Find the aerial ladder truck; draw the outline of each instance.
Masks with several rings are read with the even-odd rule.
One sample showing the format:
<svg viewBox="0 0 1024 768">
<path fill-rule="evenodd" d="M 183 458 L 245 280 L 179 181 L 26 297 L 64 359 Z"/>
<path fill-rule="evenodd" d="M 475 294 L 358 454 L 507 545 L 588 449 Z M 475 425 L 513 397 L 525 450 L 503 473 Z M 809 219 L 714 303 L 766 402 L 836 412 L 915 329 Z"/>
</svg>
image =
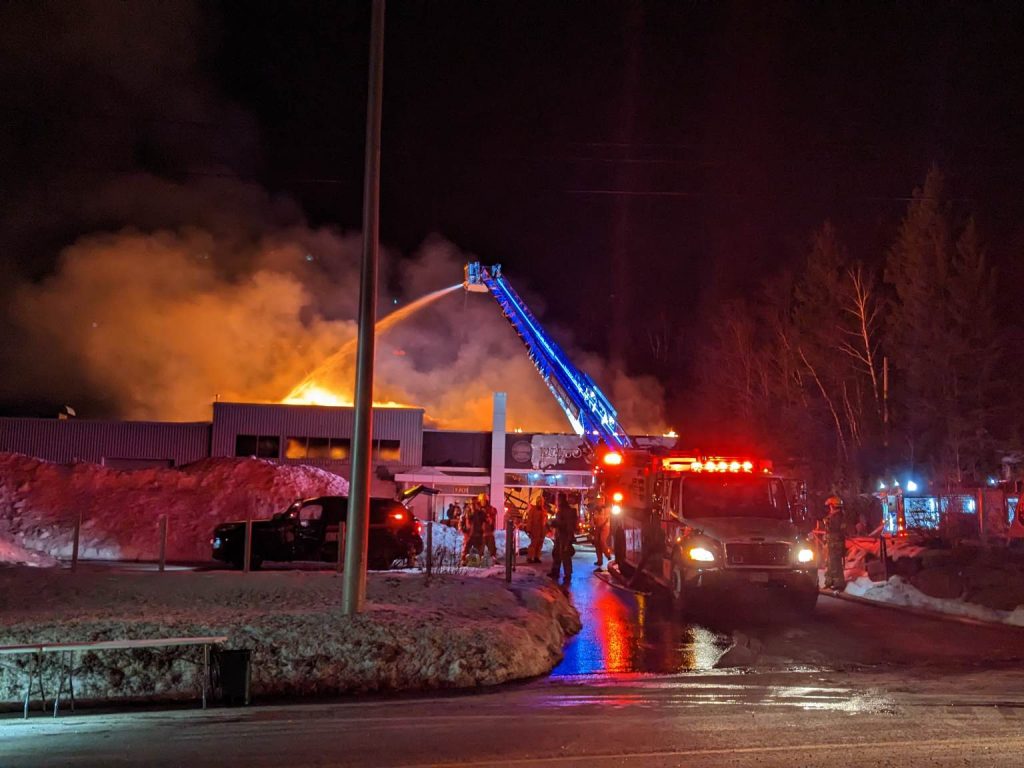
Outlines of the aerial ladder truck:
<svg viewBox="0 0 1024 768">
<path fill-rule="evenodd" d="M 465 266 L 464 287 L 469 292 L 491 293 L 527 349 L 529 357 L 577 434 L 598 451 L 593 501 L 607 505 L 612 513 L 612 536 L 616 567 L 634 580 L 640 574 L 668 589 L 677 613 L 684 614 L 698 595 L 719 591 L 734 593 L 766 588 L 788 596 L 802 609 L 812 610 L 817 598 L 817 555 L 800 526 L 801 495 L 786 488 L 787 482 L 772 471 L 771 463 L 742 456 L 710 456 L 694 451 L 682 453 L 656 445 L 638 446 L 618 422 L 616 410 L 590 377 L 575 367 L 505 279 L 499 264 L 487 267 L 473 261 Z"/>
<path fill-rule="evenodd" d="M 615 409 L 590 376 L 576 368 L 562 349 L 546 332 L 519 296 L 502 275 L 500 264 L 487 267 L 476 261 L 465 265 L 464 288 L 470 292 L 489 292 L 495 299 L 527 349 L 530 359 L 566 416 L 574 431 L 594 447 L 604 443 L 609 449 L 631 448 L 633 444 L 618 421 Z"/>
</svg>

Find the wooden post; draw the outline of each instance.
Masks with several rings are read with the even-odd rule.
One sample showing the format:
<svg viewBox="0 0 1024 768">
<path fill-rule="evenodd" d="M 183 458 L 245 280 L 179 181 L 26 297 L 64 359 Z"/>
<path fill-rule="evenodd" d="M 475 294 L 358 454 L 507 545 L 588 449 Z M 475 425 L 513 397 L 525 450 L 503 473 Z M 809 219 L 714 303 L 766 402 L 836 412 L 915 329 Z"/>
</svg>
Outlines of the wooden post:
<svg viewBox="0 0 1024 768">
<path fill-rule="evenodd" d="M 160 529 L 159 562 L 159 572 L 165 571 L 167 537 L 168 533 L 168 519 L 166 514 L 160 517 L 159 525 Z"/>
<path fill-rule="evenodd" d="M 80 510 L 76 517 L 74 529 L 71 568 L 72 571 L 77 570 L 77 566 L 79 551 L 80 532 L 82 521 L 82 514 Z"/>
<path fill-rule="evenodd" d="M 249 573 L 251 565 L 252 539 L 252 513 L 250 509 L 248 514 L 245 527 L 244 545 L 243 570 L 244 573 Z"/>
<path fill-rule="evenodd" d="M 511 583 L 512 579 L 513 564 L 515 557 L 513 548 L 515 527 L 514 522 L 509 515 L 505 525 L 505 539 L 506 543 L 505 554 L 505 579 L 506 583 Z"/>
<path fill-rule="evenodd" d="M 435 513 L 434 509 L 435 501 L 430 499 L 426 534 L 426 580 L 428 584 L 432 574 L 433 557 L 432 538 L 432 532 Z"/>
</svg>

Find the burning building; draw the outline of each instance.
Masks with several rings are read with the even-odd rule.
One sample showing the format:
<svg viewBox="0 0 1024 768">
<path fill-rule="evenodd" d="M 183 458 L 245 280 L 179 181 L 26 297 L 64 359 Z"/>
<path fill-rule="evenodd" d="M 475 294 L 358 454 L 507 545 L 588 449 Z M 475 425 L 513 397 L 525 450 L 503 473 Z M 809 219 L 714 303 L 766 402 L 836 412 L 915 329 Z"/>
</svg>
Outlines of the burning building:
<svg viewBox="0 0 1024 768">
<path fill-rule="evenodd" d="M 209 422 L 105 421 L 73 419 L 0 418 L 0 451 L 21 453 L 57 463 L 91 462 L 123 470 L 180 466 L 209 457 L 247 457 L 284 463 L 313 465 L 348 479 L 354 416 L 352 407 L 216 402 Z M 513 432 L 505 434 L 503 418 L 491 431 L 461 431 L 424 428 L 424 410 L 417 408 L 374 407 L 372 462 L 374 469 L 372 495 L 393 496 L 400 488 L 420 482 L 435 486 L 440 493 L 432 499 L 436 509 L 483 492 L 496 499 L 504 495 L 513 506 L 524 502 L 533 487 L 582 491 L 592 483 L 591 456 L 587 442 L 575 435 Z M 416 512 L 426 518 L 430 501 L 423 497 Z"/>
</svg>

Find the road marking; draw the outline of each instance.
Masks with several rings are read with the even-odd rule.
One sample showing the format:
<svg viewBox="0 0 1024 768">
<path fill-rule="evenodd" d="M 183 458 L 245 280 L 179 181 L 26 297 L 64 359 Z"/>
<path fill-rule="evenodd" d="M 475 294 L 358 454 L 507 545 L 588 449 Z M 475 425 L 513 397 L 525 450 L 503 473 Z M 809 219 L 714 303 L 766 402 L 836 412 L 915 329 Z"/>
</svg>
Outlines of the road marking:
<svg viewBox="0 0 1024 768">
<path fill-rule="evenodd" d="M 999 737 L 946 739 L 838 742 L 769 746 L 650 751 L 642 752 L 590 753 L 549 757 L 507 758 L 470 762 L 464 761 L 448 763 L 407 763 L 398 768 L 465 768 L 469 766 L 532 765 L 552 765 L 561 763 L 605 761 L 646 758 L 674 758 L 783 753 L 800 751 L 853 750 L 904 748 L 910 745 L 917 747 L 976 747 L 999 746 L 1008 751 L 1012 747 L 1024 748 L 1024 737 Z"/>
</svg>

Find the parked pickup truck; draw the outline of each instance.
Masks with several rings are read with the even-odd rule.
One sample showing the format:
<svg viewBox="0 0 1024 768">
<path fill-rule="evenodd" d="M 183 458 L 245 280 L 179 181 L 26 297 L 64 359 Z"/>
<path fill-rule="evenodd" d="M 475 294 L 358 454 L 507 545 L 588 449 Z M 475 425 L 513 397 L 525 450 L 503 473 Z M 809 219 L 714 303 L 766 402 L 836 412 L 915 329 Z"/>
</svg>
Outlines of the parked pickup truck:
<svg viewBox="0 0 1024 768">
<path fill-rule="evenodd" d="M 346 520 L 348 498 L 339 496 L 322 496 L 297 501 L 268 520 L 253 521 L 250 567 L 259 568 L 264 561 L 320 561 L 335 562 L 338 556 L 339 524 Z M 389 569 L 396 560 L 407 561 L 422 553 L 421 525 L 403 503 L 421 492 L 436 493 L 435 489 L 419 486 L 403 493 L 402 501 L 386 498 L 371 498 L 368 552 L 368 567 L 377 570 Z M 211 539 L 212 558 L 241 569 L 244 561 L 245 522 L 231 522 L 216 526 Z"/>
</svg>

